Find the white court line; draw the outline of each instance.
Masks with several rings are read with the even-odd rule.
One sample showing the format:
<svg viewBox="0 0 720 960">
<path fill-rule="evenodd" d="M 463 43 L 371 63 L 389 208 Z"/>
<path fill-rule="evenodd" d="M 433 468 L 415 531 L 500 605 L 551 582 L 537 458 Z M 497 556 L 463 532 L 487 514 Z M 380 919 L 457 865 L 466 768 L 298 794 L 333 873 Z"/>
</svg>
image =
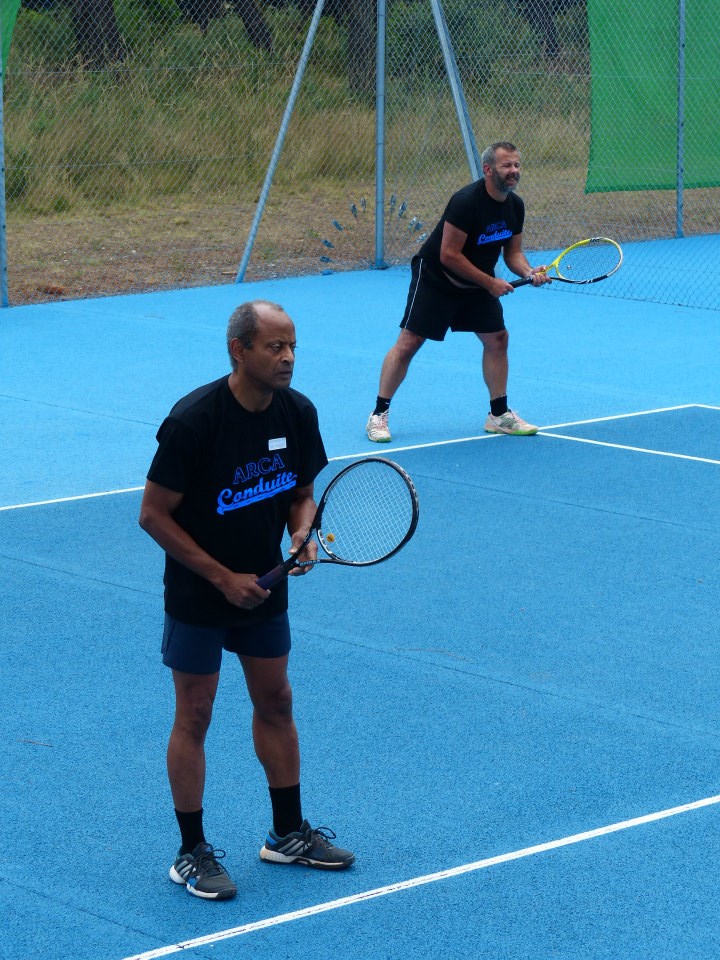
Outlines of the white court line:
<svg viewBox="0 0 720 960">
<path fill-rule="evenodd" d="M 704 799 L 620 822 L 497 856 L 377 888 L 346 897 L 250 923 L 124 958 L 124 960 L 152 960 L 197 947 L 210 945 L 250 933 L 350 906 L 359 903 L 433 883 L 564 847 L 720 803 L 720 795 Z"/>
<path fill-rule="evenodd" d="M 382 457 L 385 453 L 400 452 L 419 449 L 427 449 L 435 447 L 463 443 L 480 440 L 497 439 L 498 435 L 489 433 L 478 436 L 474 436 L 403 446 L 384 447 L 377 449 L 375 445 L 367 450 L 357 453 L 338 456 L 329 459 L 331 462 L 336 461 L 354 459 L 374 455 Z"/>
<path fill-rule="evenodd" d="M 718 461 L 632 447 L 587 440 L 583 441 L 576 437 L 563 436 L 558 434 L 545 434 L 544 431 L 629 418 L 698 407 L 706 409 L 720 410 L 720 407 L 703 404 L 685 404 L 659 408 L 630 413 L 550 425 L 541 428 L 540 435 L 553 436 L 564 439 L 597 444 L 632 451 L 650 453 L 683 459 L 696 460 L 701 462 L 718 463 Z M 329 458 L 330 462 L 336 462 L 360 458 L 375 453 L 380 456 L 386 453 L 408 451 L 482 440 L 497 439 L 499 435 L 485 433 L 481 435 L 398 447 L 390 447 L 375 451 L 371 450 Z M 61 503 L 77 501 L 141 491 L 144 486 L 136 486 L 117 490 L 97 492 L 48 500 L 0 506 L 0 512 Z"/>
<path fill-rule="evenodd" d="M 103 491 L 46 500 L 0 506 L 0 512 L 90 499 L 142 491 L 145 486 L 135 486 L 127 488 L 108 491 Z M 381 456 L 385 453 L 412 450 L 465 442 L 476 440 L 490 439 L 498 435 L 485 434 L 481 436 L 455 439 L 403 447 L 395 447 L 377 451 L 376 455 Z M 367 450 L 359 453 L 343 455 L 329 458 L 329 463 L 360 458 L 371 455 L 376 452 L 372 450 Z"/>
<path fill-rule="evenodd" d="M 545 433 L 544 430 L 537 433 L 539 435 L 577 442 L 623 450 L 679 459 L 699 462 L 720 465 L 720 460 L 705 458 L 670 452 L 637 447 L 570 436 L 554 433 Z"/>
<path fill-rule="evenodd" d="M 630 418 L 699 407 L 710 409 L 720 410 L 720 407 L 700 404 L 684 404 L 667 407 L 657 408 L 629 413 L 556 424 L 547 425 L 541 428 L 539 434 L 544 435 L 543 431 L 563 428 Z M 386 453 L 395 452 L 402 452 L 481 440 L 496 439 L 502 435 L 487 433 L 480 435 L 399 447 L 390 447 L 384 448 Z M 331 460 L 348 460 L 370 455 L 373 451 L 367 450 L 361 453 L 352 454 L 331 458 Z M 578 439 L 573 437 L 566 437 L 563 439 Z M 378 451 L 378 455 L 382 456 L 383 451 Z M 625 449 L 634 449 L 630 446 Z"/>
<path fill-rule="evenodd" d="M 543 430 L 557 429 L 570 426 L 574 426 L 611 421 L 655 414 L 699 407 L 704 407 L 708 409 L 720 409 L 720 408 L 699 404 L 683 404 L 667 407 L 657 408 L 629 413 L 596 418 L 544 426 Z"/>
<path fill-rule="evenodd" d="M 54 499 L 18 504 L 4 506 L 0 506 L 0 512 L 18 509 L 55 504 L 122 494 L 144 490 L 143 486 L 133 487 L 109 491 L 105 491 Z"/>
</svg>

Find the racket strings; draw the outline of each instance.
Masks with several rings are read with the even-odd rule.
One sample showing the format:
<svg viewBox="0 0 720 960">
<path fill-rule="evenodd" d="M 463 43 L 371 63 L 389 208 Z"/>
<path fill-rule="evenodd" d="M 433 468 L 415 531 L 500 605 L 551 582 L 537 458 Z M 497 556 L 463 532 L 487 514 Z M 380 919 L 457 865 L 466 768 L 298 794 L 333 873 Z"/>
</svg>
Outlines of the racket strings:
<svg viewBox="0 0 720 960">
<path fill-rule="evenodd" d="M 561 258 L 556 269 L 559 276 L 578 282 L 588 281 L 605 276 L 615 270 L 621 259 L 621 255 L 614 243 L 602 240 L 588 242 L 582 245 L 569 249 Z"/>
<path fill-rule="evenodd" d="M 320 536 L 324 549 L 333 556 L 352 563 L 366 563 L 378 560 L 395 551 L 405 540 L 412 529 L 415 515 L 413 495 L 403 476 L 395 468 L 380 462 L 365 462 L 341 476 L 329 492 L 323 508 Z"/>
</svg>

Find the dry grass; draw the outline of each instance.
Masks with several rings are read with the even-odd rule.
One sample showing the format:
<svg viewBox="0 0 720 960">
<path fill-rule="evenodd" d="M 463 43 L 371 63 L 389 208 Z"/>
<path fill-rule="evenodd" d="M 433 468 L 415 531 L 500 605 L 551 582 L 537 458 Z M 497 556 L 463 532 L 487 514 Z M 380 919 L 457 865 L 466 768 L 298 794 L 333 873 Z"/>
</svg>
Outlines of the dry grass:
<svg viewBox="0 0 720 960">
<path fill-rule="evenodd" d="M 203 37 L 188 28 L 177 29 L 125 70 L 91 75 L 79 69 L 50 72 L 19 71 L 8 76 L 5 114 L 8 197 L 8 279 L 12 304 L 231 282 L 240 263 L 292 80 L 302 35 L 296 22 L 284 53 L 274 62 L 261 61 L 249 47 L 239 24 L 229 17 Z M 590 136 L 587 56 L 578 48 L 555 73 L 521 47 L 522 62 L 504 54 L 479 86 L 465 89 L 478 144 L 506 137 L 520 144 L 526 169 L 520 191 L 527 204 L 526 245 L 529 249 L 553 248 L 594 233 L 607 233 L 623 241 L 675 235 L 675 193 L 583 194 Z M 374 110 L 348 96 L 336 32 L 326 23 L 322 40 L 328 57 L 323 70 L 309 70 L 293 117 L 246 276 L 248 280 L 366 267 L 374 263 Z M 407 264 L 423 232 L 433 227 L 451 193 L 470 180 L 454 108 L 445 85 L 425 73 L 389 77 L 386 138 L 385 261 Z M 686 233 L 714 232 L 720 219 L 718 191 L 690 191 L 685 203 Z M 349 208 L 367 200 L 366 211 L 354 219 Z M 517 46 L 526 41 L 502 28 Z"/>
<path fill-rule="evenodd" d="M 14 218 L 8 237 L 9 285 L 13 304 L 233 282 L 240 262 L 255 211 L 255 203 L 206 202 L 189 198 L 159 203 L 136 210 L 115 209 L 81 216 L 65 215 Z M 261 224 L 246 277 L 247 281 L 333 270 L 367 268 L 374 262 L 374 187 L 370 181 L 328 186 L 314 192 L 297 191 L 273 194 Z M 675 195 L 671 192 L 585 196 L 582 191 L 582 169 L 567 171 L 528 171 L 521 188 L 528 212 L 525 236 L 528 249 L 555 248 L 589 235 L 606 234 L 625 242 L 674 235 Z M 385 226 L 386 262 L 407 264 L 422 233 L 435 224 L 440 197 L 443 204 L 462 179 L 448 175 L 442 184 L 425 184 L 400 195 L 393 213 L 388 212 Z M 692 191 L 685 203 L 686 234 L 717 231 L 717 191 Z M 402 219 L 397 217 L 398 205 L 407 196 L 408 207 Z M 421 230 L 411 230 L 413 216 L 423 223 Z M 358 206 L 358 220 L 349 213 L 352 202 Z M 368 201 L 364 215 L 359 206 L 362 197 Z M 336 219 L 344 229 L 339 232 L 332 224 Z M 329 240 L 334 246 L 328 249 L 322 241 Z"/>
</svg>

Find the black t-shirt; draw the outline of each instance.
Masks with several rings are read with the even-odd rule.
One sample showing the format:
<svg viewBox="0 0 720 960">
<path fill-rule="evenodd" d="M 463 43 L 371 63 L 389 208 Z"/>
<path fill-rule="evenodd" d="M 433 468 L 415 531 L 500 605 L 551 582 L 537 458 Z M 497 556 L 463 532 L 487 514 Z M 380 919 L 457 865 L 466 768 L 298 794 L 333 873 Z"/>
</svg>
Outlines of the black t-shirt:
<svg viewBox="0 0 720 960">
<path fill-rule="evenodd" d="M 319 430 L 316 409 L 307 397 L 290 388 L 275 391 L 270 407 L 261 412 L 248 412 L 238 403 L 230 389 L 227 376 L 194 391 L 175 405 L 156 434 L 159 446 L 148 473 L 148 480 L 184 495 L 174 518 L 208 554 L 233 571 L 262 575 L 281 561 L 281 544 L 295 489 L 309 485 L 328 462 Z M 251 612 L 231 605 L 219 590 L 170 556 L 165 556 L 165 611 L 180 621 L 201 626 L 232 626 L 264 621 L 287 610 L 287 580 L 274 587 L 268 600 Z"/>
<path fill-rule="evenodd" d="M 473 265 L 489 275 L 494 276 L 494 269 L 504 246 L 512 236 L 522 233 L 524 221 L 524 201 L 513 193 L 509 193 L 503 202 L 496 201 L 488 193 L 484 180 L 479 180 L 456 192 L 451 198 L 441 219 L 420 249 L 419 254 L 433 272 L 442 276 L 453 273 L 440 263 L 440 253 L 444 224 L 448 223 L 468 235 L 462 253 Z M 460 282 L 467 285 L 468 281 L 461 277 L 456 277 Z"/>
</svg>

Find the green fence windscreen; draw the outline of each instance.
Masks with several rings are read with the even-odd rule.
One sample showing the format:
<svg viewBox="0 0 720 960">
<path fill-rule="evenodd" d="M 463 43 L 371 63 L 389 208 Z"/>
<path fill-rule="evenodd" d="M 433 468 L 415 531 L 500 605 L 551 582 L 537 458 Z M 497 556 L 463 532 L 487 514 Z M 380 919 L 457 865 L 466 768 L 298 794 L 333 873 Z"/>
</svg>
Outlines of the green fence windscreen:
<svg viewBox="0 0 720 960">
<path fill-rule="evenodd" d="M 680 76 L 678 0 L 653 0 L 651 14 L 638 18 L 637 3 L 626 0 L 588 0 L 591 65 L 591 146 L 586 192 L 673 189 L 677 186 L 678 130 L 680 90 L 684 101 L 682 137 L 683 184 L 684 188 L 720 186 L 720 31 L 716 30 L 718 0 L 685 0 L 684 74 Z"/>
<path fill-rule="evenodd" d="M 14 27 L 21 0 L 0 0 L 0 29 L 2 33 L 2 67 L 6 64 Z"/>
</svg>

